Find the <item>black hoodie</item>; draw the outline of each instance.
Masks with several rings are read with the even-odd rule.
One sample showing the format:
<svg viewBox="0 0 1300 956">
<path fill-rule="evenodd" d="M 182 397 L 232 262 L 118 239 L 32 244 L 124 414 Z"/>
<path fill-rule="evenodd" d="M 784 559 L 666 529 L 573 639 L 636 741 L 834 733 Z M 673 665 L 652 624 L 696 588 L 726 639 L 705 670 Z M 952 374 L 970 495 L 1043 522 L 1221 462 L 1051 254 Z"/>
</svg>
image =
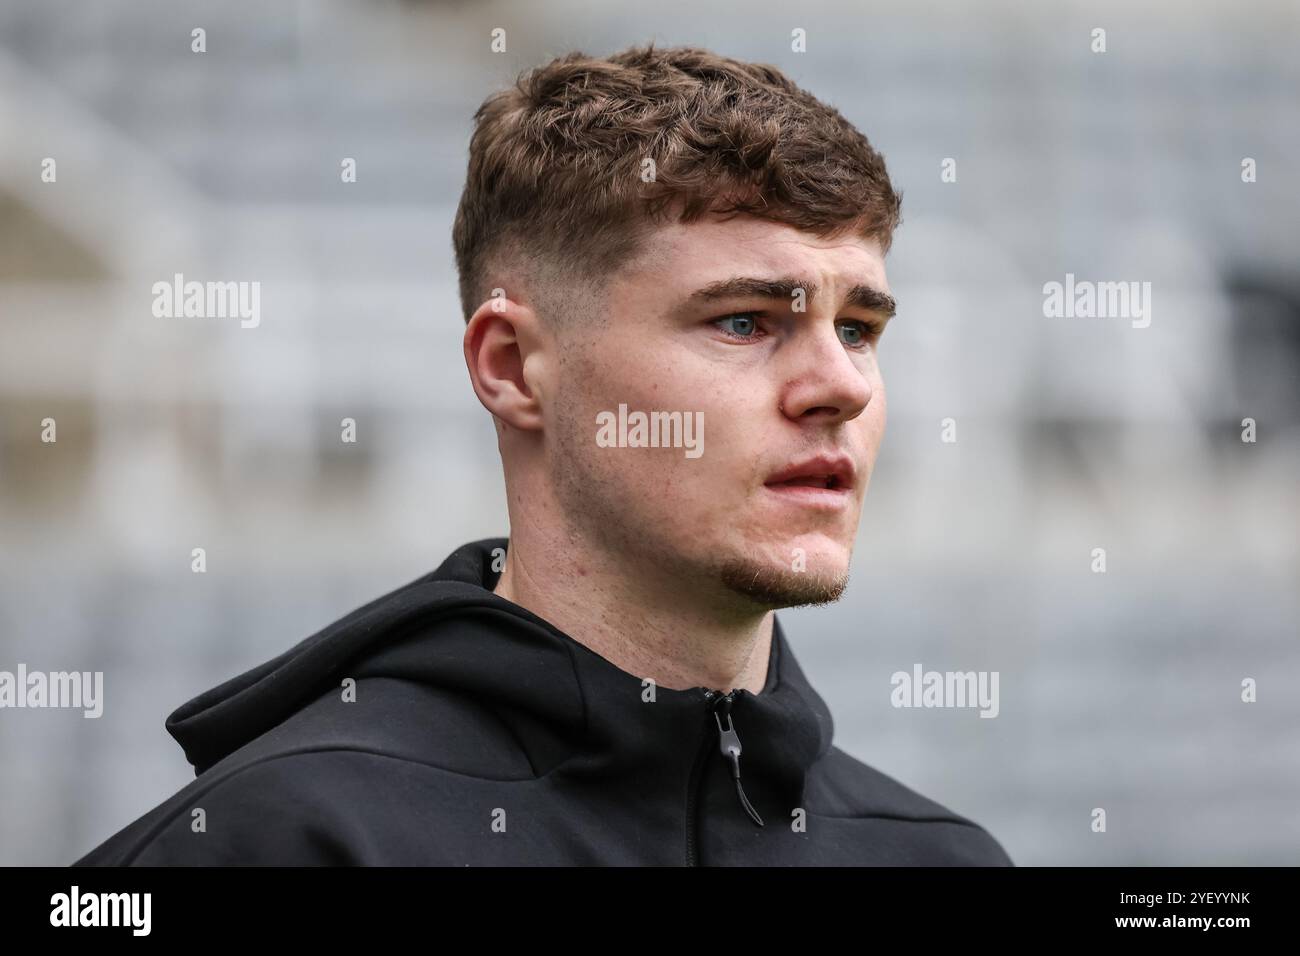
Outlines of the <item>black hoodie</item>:
<svg viewBox="0 0 1300 956">
<path fill-rule="evenodd" d="M 1001 845 L 983 828 L 912 791 L 833 746 L 831 713 L 804 676 L 777 621 L 766 682 L 761 692 L 650 687 L 525 609 L 494 594 L 493 549 L 508 546 L 502 537 L 471 543 L 455 551 L 436 571 L 361 607 L 279 656 L 200 695 L 172 713 L 165 724 L 196 769 L 196 779 L 73 865 L 269 864 L 461 865 L 1012 865 Z"/>
</svg>

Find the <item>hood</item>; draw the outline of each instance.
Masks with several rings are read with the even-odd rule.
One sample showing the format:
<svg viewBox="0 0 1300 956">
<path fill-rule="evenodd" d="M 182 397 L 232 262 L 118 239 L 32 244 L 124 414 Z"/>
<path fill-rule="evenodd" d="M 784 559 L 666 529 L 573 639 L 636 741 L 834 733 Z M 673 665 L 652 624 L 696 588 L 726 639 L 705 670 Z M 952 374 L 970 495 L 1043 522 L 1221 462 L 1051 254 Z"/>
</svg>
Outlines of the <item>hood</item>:
<svg viewBox="0 0 1300 956">
<path fill-rule="evenodd" d="M 188 701 L 169 716 L 165 725 L 199 773 L 282 722 L 349 676 L 393 678 L 465 695 L 492 707 L 514 728 L 534 767 L 552 766 L 572 753 L 574 740 L 610 759 L 648 767 L 667 750 L 694 746 L 711 709 L 725 756 L 729 739 L 743 747 L 743 754 L 728 757 L 746 777 L 756 773 L 792 796 L 803 791 L 805 774 L 830 748 L 834 729 L 828 707 L 807 681 L 791 651 L 779 621 L 775 621 L 767 679 L 758 695 L 741 688 L 725 695 L 715 688 L 654 689 L 655 706 L 647 707 L 642 679 L 621 669 L 533 613 L 491 592 L 499 577 L 492 560 L 508 548 L 508 538 L 489 538 L 458 547 L 436 570 L 357 609 L 270 660 Z"/>
</svg>

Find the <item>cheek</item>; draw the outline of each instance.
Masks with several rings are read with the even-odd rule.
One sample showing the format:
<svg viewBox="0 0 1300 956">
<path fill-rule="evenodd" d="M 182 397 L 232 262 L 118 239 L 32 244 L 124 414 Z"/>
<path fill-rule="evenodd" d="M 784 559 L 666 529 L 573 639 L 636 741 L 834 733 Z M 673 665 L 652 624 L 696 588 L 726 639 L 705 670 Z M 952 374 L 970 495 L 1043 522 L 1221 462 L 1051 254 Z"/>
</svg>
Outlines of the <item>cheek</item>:
<svg viewBox="0 0 1300 956">
<path fill-rule="evenodd" d="M 574 419 L 561 425 L 571 438 L 568 444 L 583 443 L 581 452 L 593 471 L 640 494 L 644 507 L 657 511 L 672 525 L 701 520 L 697 509 L 717 508 L 718 498 L 747 480 L 749 460 L 762 455 L 760 424 L 766 408 L 772 418 L 775 399 L 768 382 L 748 382 L 740 375 L 720 376 L 716 363 L 705 361 L 686 350 L 674 350 L 659 342 L 642 348 L 626 338 L 601 341 L 565 362 L 563 390 L 570 399 L 563 414 Z M 617 418 L 622 403 L 629 413 L 676 413 L 697 423 L 688 437 L 700 454 L 687 454 L 687 447 L 609 448 L 597 445 L 597 415 L 608 412 Z"/>
<path fill-rule="evenodd" d="M 639 364 L 634 368 L 616 369 L 606 362 L 574 362 L 554 404 L 554 434 L 563 437 L 556 449 L 558 467 L 563 467 L 565 457 L 577 458 L 590 478 L 628 494 L 628 509 L 661 509 L 661 504 L 690 493 L 715 466 L 714 439 L 724 408 L 707 397 L 709 386 L 694 387 L 675 372 L 654 370 Z"/>
<path fill-rule="evenodd" d="M 882 400 L 878 404 L 873 396 L 872 406 L 863 414 L 865 435 L 869 451 L 873 460 L 883 439 L 886 426 L 887 414 L 886 403 Z"/>
<path fill-rule="evenodd" d="M 878 390 L 873 395 L 871 403 L 859 419 L 862 423 L 861 439 L 863 443 L 866 469 L 866 481 L 862 483 L 861 494 L 865 494 L 877 461 L 885 432 L 887 415 L 887 404 L 884 398 L 883 390 Z"/>
<path fill-rule="evenodd" d="M 617 410 L 619 403 L 627 404 L 630 409 L 667 409 L 663 402 L 677 399 L 675 386 L 676 374 L 672 364 L 664 359 L 665 347 L 660 343 L 644 344 L 627 335 L 607 334 L 587 346 L 569 361 L 565 373 L 573 391 L 582 396 L 586 404 L 600 410 Z"/>
<path fill-rule="evenodd" d="M 878 367 L 874 363 L 868 375 L 871 391 L 871 399 L 863 413 L 863 417 L 868 419 L 882 427 L 887 416 L 887 392 L 886 387 Z"/>
</svg>

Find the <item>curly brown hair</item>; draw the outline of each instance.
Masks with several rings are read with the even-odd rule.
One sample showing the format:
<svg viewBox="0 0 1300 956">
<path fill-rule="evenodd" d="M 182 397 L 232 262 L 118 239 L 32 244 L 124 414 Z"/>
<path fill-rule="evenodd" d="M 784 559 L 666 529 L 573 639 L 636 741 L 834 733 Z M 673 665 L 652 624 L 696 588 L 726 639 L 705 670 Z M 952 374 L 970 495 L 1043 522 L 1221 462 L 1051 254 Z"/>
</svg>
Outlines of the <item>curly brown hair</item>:
<svg viewBox="0 0 1300 956">
<path fill-rule="evenodd" d="M 696 47 L 655 48 L 652 42 L 600 59 L 575 51 L 520 75 L 514 85 L 489 97 L 475 113 L 466 183 L 454 221 L 453 241 L 466 322 L 488 296 L 489 278 L 498 257 L 515 257 L 552 278 L 597 289 L 634 255 L 653 226 L 672 216 L 690 223 L 711 212 L 725 216 L 746 213 L 830 238 L 853 234 L 878 240 L 886 253 L 900 219 L 901 194 L 892 187 L 883 158 L 841 113 L 800 88 L 774 66 L 742 62 Z"/>
</svg>

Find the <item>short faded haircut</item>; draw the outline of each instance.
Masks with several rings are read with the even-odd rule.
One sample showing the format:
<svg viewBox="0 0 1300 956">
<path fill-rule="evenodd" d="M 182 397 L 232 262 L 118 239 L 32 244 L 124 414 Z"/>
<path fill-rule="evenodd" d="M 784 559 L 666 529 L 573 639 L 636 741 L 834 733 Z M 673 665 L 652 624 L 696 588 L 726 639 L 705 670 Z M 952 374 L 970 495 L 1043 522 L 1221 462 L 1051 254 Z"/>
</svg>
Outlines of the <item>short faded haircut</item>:
<svg viewBox="0 0 1300 956">
<path fill-rule="evenodd" d="M 883 158 L 841 113 L 798 87 L 775 66 L 738 61 L 697 47 L 655 48 L 652 43 L 599 59 L 575 51 L 520 75 L 512 86 L 489 97 L 475 113 L 466 182 L 452 229 L 465 321 L 491 296 L 490 279 L 504 261 L 534 281 L 602 291 L 608 278 L 634 257 L 653 227 L 672 218 L 689 224 L 711 213 L 726 215 L 746 213 L 833 239 L 854 235 L 878 241 L 886 254 L 900 220 L 901 194 L 892 187 Z"/>
</svg>

